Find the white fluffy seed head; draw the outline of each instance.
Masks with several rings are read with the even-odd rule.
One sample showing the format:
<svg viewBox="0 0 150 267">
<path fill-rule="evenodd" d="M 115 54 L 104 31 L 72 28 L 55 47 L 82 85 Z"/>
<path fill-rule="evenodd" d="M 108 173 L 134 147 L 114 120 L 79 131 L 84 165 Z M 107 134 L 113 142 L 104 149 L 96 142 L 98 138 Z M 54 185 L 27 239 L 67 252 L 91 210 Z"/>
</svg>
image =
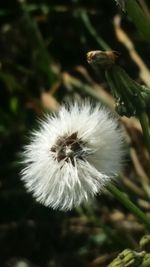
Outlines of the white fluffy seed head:
<svg viewBox="0 0 150 267">
<path fill-rule="evenodd" d="M 46 206 L 62 210 L 69 210 L 88 200 L 101 191 L 111 179 L 117 175 L 120 170 L 123 152 L 122 147 L 122 134 L 118 126 L 117 120 L 105 108 L 98 104 L 94 106 L 87 100 L 81 104 L 75 103 L 68 106 L 62 106 L 57 114 L 51 116 L 47 114 L 44 120 L 40 121 L 40 125 L 39 130 L 33 132 L 31 138 L 30 144 L 25 147 L 23 154 L 25 167 L 21 173 L 22 179 L 25 183 L 27 190 L 32 192 L 35 198 Z"/>
</svg>

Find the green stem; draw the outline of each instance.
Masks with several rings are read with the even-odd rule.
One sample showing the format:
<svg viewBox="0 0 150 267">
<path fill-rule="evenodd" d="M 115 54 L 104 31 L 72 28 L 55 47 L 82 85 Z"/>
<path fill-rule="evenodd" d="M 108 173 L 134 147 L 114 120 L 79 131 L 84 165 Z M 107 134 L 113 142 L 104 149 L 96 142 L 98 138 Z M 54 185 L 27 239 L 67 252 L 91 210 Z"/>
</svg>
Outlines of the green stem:
<svg viewBox="0 0 150 267">
<path fill-rule="evenodd" d="M 146 113 L 143 112 L 140 116 L 139 114 L 139 119 L 143 132 L 143 134 L 145 142 L 149 155 L 150 158 L 150 137 L 148 124 L 147 117 Z"/>
<path fill-rule="evenodd" d="M 133 0 L 126 0 L 126 9 L 128 14 L 136 26 L 138 30 L 139 30 L 146 41 L 150 43 L 150 20 L 147 18 L 138 2 L 139 1 Z"/>
<path fill-rule="evenodd" d="M 36 49 L 35 52 L 36 50 L 35 56 L 36 54 L 36 68 L 38 73 L 40 73 L 40 77 L 43 77 L 46 87 L 49 88 L 53 83 L 57 81 L 57 74 L 53 71 L 51 61 L 52 61 L 44 42 L 43 38 L 37 24 L 32 18 L 27 10 L 27 7 L 25 3 L 21 4 L 21 8 L 23 13 L 22 22 L 24 32 Z"/>
<path fill-rule="evenodd" d="M 89 17 L 85 11 L 81 11 L 79 14 L 82 21 L 89 32 L 93 37 L 101 48 L 105 50 L 111 50 L 111 49 L 107 43 L 100 37 L 95 29 L 92 25 L 90 21 Z"/>
<path fill-rule="evenodd" d="M 136 216 L 146 225 L 149 230 L 150 230 L 150 219 L 147 217 L 145 215 L 133 202 L 129 199 L 127 195 L 126 195 L 122 192 L 115 186 L 111 183 L 110 182 L 107 186 L 108 191 L 112 193 L 122 204 Z"/>
</svg>

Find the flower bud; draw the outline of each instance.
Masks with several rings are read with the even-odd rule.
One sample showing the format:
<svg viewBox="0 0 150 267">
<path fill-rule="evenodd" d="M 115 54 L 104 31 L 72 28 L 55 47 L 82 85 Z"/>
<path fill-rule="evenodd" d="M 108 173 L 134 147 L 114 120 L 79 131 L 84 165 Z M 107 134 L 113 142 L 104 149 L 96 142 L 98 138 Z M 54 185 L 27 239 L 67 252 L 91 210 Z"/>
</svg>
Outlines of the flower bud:
<svg viewBox="0 0 150 267">
<path fill-rule="evenodd" d="M 147 106 L 148 101 L 147 100 L 145 100 L 150 98 L 150 90 L 145 90 L 145 88 L 129 77 L 129 76 L 124 69 L 119 66 L 115 65 L 111 68 L 111 69 L 106 71 L 106 78 L 112 90 L 112 92 L 116 100 L 116 109 L 118 113 L 122 116 L 124 115 L 128 117 L 133 116 L 137 116 L 141 114 L 145 111 L 146 111 L 148 107 Z"/>
<path fill-rule="evenodd" d="M 143 257 L 146 254 L 142 252 L 139 252 L 139 253 L 129 249 L 126 249 L 120 253 L 117 257 L 117 258 L 112 261 L 113 262 L 109 264 L 108 267 L 139 267 L 142 261 Z"/>
</svg>

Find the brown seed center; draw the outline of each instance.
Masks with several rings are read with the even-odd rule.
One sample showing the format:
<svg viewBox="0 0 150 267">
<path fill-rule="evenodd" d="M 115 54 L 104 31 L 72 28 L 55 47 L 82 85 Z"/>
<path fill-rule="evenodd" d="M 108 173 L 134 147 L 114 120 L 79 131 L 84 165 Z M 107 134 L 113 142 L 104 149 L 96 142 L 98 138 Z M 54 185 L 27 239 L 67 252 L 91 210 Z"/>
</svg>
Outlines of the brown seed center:
<svg viewBox="0 0 150 267">
<path fill-rule="evenodd" d="M 61 160 L 65 160 L 67 162 L 70 160 L 74 166 L 74 158 L 79 158 L 83 160 L 82 155 L 83 157 L 83 145 L 85 144 L 82 140 L 78 139 L 77 134 L 79 133 L 75 132 L 68 136 L 66 135 L 62 137 L 61 137 L 57 140 L 56 145 L 54 145 L 51 149 L 52 152 L 54 152 L 54 157 L 59 163 Z"/>
</svg>

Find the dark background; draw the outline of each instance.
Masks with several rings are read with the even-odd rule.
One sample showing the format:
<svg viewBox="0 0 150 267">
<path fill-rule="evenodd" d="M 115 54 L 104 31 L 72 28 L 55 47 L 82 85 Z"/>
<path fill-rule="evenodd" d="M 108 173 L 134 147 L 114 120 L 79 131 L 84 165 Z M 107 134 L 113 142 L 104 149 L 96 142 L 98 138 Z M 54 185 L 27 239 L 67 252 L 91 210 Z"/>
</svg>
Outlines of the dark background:
<svg viewBox="0 0 150 267">
<path fill-rule="evenodd" d="M 42 116 L 44 111 L 56 111 L 60 103 L 74 97 L 83 98 L 89 94 L 82 89 L 84 85 L 88 85 L 101 96 L 105 92 L 104 98 L 113 104 L 113 100 L 110 96 L 110 91 L 107 85 L 102 72 L 93 70 L 86 61 L 86 53 L 91 50 L 104 49 L 91 34 L 82 19 L 82 15 L 85 11 L 97 33 L 113 50 L 121 51 L 120 63 L 134 79 L 141 82 L 138 68 L 131 58 L 125 46 L 117 40 L 113 23 L 114 15 L 119 14 L 122 18 L 122 26 L 135 45 L 136 49 L 149 66 L 150 48 L 144 41 L 127 15 L 122 13 L 113 0 L 103 0 L 83 1 L 79 0 L 45 1 L 8 1 L 0 2 L 0 266 L 24 267 L 16 264 L 21 260 L 26 262 L 27 266 L 53 267 L 82 266 L 106 266 L 123 248 L 136 248 L 140 237 L 145 233 L 144 226 L 139 223 L 136 218 L 125 209 L 109 194 L 100 195 L 89 205 L 66 213 L 58 211 L 54 211 L 39 204 L 26 191 L 20 179 L 20 152 L 24 144 L 26 144 L 29 131 L 36 126 L 36 118 Z M 124 168 L 125 177 L 120 183 L 120 187 L 130 195 L 134 201 L 139 203 L 146 213 L 150 214 L 150 204 L 136 177 L 137 173 L 129 153 L 127 157 L 127 162 Z M 137 153 L 141 155 L 141 164 L 147 164 L 144 152 L 142 135 L 137 126 L 129 125 L 127 131 L 133 140 L 132 145 Z M 80 83 L 80 86 L 74 86 L 73 77 Z M 132 187 L 127 181 L 133 182 Z M 148 173 L 150 168 L 146 167 Z"/>
</svg>

